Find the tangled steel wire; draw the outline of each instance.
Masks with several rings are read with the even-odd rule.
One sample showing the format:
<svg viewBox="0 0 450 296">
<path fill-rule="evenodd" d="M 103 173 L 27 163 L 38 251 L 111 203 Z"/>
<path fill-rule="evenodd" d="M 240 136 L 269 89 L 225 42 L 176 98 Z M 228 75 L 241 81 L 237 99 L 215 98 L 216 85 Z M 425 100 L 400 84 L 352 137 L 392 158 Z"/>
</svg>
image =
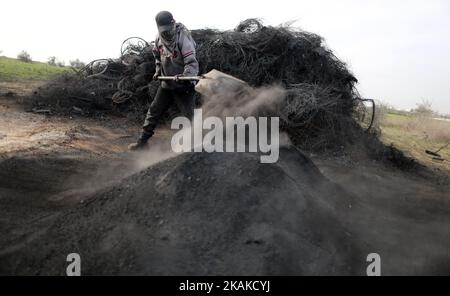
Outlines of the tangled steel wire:
<svg viewBox="0 0 450 296">
<path fill-rule="evenodd" d="M 237 77 L 256 87 L 274 84 L 281 85 L 288 89 L 288 96 L 279 111 L 285 129 L 293 136 L 298 138 L 309 147 L 330 146 L 336 145 L 346 137 L 349 127 L 354 128 L 356 119 L 363 117 L 367 111 L 354 86 L 357 81 L 344 64 L 324 44 L 322 36 L 285 26 L 272 27 L 263 25 L 258 19 L 250 19 L 240 23 L 233 31 L 220 31 L 209 29 L 194 30 L 191 33 L 197 44 L 197 57 L 199 61 L 201 74 L 216 69 Z M 36 95 L 38 103 L 53 105 L 58 101 L 58 106 L 71 108 L 74 104 L 73 98 L 76 97 L 77 106 L 90 110 L 118 108 L 125 112 L 133 112 L 141 119 L 148 103 L 152 101 L 159 83 L 149 80 L 155 70 L 154 58 L 151 52 L 152 44 L 138 37 L 131 37 L 122 42 L 120 59 L 102 59 L 93 61 L 75 75 L 57 78 L 39 91 Z M 61 95 L 70 99 L 63 101 Z"/>
</svg>

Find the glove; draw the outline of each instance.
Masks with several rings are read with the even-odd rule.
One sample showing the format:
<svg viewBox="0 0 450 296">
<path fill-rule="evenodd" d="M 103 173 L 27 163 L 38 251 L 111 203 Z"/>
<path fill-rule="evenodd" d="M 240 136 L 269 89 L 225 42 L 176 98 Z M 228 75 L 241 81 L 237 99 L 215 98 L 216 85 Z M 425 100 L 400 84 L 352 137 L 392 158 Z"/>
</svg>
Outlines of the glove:
<svg viewBox="0 0 450 296">
<path fill-rule="evenodd" d="M 160 71 L 156 71 L 158 72 L 154 72 L 156 73 L 154 74 L 152 79 L 156 81 L 158 80 L 158 78 L 161 74 L 161 72 Z"/>
<path fill-rule="evenodd" d="M 180 81 L 179 78 L 184 76 L 184 74 L 178 74 L 174 76 L 175 78 L 176 79 L 173 81 L 178 82 Z"/>
</svg>

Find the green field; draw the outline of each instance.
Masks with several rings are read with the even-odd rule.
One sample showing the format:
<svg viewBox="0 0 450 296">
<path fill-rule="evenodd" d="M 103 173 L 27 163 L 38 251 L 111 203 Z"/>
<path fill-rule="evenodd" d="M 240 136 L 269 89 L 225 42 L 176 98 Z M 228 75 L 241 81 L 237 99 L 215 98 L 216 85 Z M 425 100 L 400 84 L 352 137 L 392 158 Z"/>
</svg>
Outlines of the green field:
<svg viewBox="0 0 450 296">
<path fill-rule="evenodd" d="M 383 142 L 387 144 L 392 144 L 409 155 L 420 161 L 422 163 L 435 168 L 450 172 L 450 145 L 444 148 L 443 147 L 450 142 L 450 122 L 437 120 L 430 117 L 425 117 L 410 115 L 404 115 L 388 113 L 384 115 L 381 125 L 381 134 Z M 434 152 L 441 148 L 443 149 L 439 153 L 444 160 L 433 159 L 433 156 L 426 153 L 426 149 Z"/>
<path fill-rule="evenodd" d="M 24 62 L 16 59 L 5 57 L 0 57 L 0 80 L 6 81 L 29 80 L 46 80 L 54 76 L 72 70 L 67 67 L 52 66 L 45 63 L 37 62 Z"/>
</svg>

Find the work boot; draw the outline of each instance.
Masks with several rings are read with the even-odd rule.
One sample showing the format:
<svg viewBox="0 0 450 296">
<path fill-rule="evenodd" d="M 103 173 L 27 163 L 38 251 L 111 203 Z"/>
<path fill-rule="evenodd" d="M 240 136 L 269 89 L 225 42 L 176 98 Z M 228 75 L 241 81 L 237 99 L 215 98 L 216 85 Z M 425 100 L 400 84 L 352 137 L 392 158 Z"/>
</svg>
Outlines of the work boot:
<svg viewBox="0 0 450 296">
<path fill-rule="evenodd" d="M 135 143 L 133 143 L 128 146 L 128 150 L 133 151 L 137 151 L 146 149 L 148 146 L 148 142 L 145 140 L 140 139 Z"/>
</svg>

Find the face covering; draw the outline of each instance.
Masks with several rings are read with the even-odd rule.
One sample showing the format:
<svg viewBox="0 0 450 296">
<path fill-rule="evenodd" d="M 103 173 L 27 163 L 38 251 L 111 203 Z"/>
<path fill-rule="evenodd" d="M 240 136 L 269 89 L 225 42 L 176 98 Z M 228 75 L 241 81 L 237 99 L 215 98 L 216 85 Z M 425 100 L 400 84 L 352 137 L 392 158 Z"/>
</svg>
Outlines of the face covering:
<svg viewBox="0 0 450 296">
<path fill-rule="evenodd" d="M 175 26 L 170 30 L 161 32 L 160 34 L 162 38 L 168 41 L 173 41 L 175 36 Z"/>
</svg>

